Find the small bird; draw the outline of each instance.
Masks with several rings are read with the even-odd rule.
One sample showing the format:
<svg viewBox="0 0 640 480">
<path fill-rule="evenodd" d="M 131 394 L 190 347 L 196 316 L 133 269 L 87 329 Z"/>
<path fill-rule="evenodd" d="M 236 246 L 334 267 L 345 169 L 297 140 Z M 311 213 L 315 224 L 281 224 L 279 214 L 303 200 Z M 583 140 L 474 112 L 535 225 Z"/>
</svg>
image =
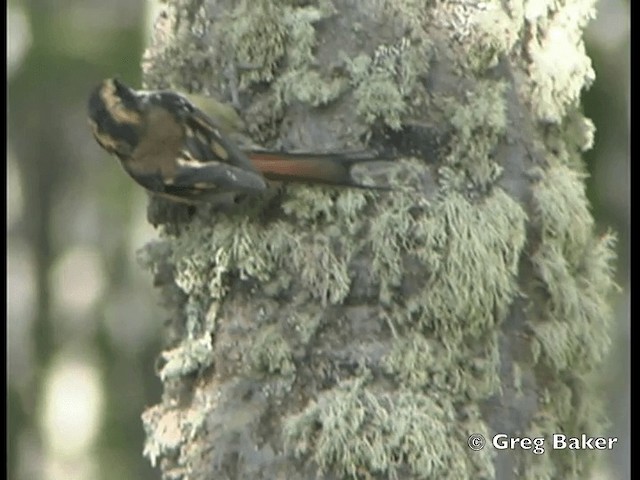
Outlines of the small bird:
<svg viewBox="0 0 640 480">
<path fill-rule="evenodd" d="M 242 151 L 225 133 L 216 120 L 197 108 L 184 96 L 172 91 L 136 91 L 116 79 L 106 79 L 92 91 L 88 102 L 89 122 L 96 140 L 105 150 L 117 156 L 126 172 L 139 184 L 151 192 L 180 202 L 193 203 L 213 201 L 222 194 L 235 193 L 257 194 L 269 188 L 266 180 L 297 181 L 367 188 L 379 188 L 360 185 L 351 177 L 351 167 L 360 162 L 376 160 L 374 156 L 366 153 L 344 154 L 293 153 L 256 150 Z"/>
</svg>

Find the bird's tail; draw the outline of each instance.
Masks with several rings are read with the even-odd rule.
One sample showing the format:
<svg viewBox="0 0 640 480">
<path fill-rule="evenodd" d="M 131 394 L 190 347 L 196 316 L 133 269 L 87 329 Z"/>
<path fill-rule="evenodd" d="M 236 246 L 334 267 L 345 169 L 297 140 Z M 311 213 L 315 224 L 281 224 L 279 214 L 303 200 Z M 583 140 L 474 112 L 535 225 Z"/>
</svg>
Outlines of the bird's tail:
<svg viewBox="0 0 640 480">
<path fill-rule="evenodd" d="M 352 167 L 357 164 L 379 160 L 380 159 L 367 152 L 318 154 L 314 153 L 296 153 L 254 150 L 246 152 L 256 169 L 264 175 L 267 179 L 279 181 L 294 182 L 305 182 L 373 189 L 385 189 L 389 188 L 372 185 L 365 185 L 355 180 L 352 176 Z"/>
</svg>

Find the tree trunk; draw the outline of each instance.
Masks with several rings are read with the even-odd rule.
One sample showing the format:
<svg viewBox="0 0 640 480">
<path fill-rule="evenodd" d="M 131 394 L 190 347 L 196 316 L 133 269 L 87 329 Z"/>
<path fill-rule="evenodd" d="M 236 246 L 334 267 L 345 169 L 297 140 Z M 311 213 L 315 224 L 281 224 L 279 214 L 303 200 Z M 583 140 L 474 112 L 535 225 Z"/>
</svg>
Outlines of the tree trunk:
<svg viewBox="0 0 640 480">
<path fill-rule="evenodd" d="M 173 0 L 159 19 L 144 64 L 146 86 L 202 93 L 236 104 L 252 142 L 271 148 L 314 151 L 375 150 L 390 162 L 361 168 L 357 174 L 394 186 L 390 192 L 284 185 L 266 197 L 242 202 L 236 209 L 199 208 L 191 218 L 176 216 L 180 208 L 152 201 L 149 217 L 161 226 L 161 240 L 144 249 L 144 262 L 154 271 L 172 318 L 159 372 L 166 390 L 162 401 L 143 415 L 148 437 L 144 452 L 168 479 L 447 478 L 584 478 L 596 457 L 588 452 L 553 449 L 552 433 L 603 435 L 603 420 L 592 385 L 593 374 L 607 353 L 613 236 L 596 234 L 584 192 L 581 152 L 591 146 L 594 127 L 579 111 L 579 94 L 594 78 L 581 38 L 583 27 L 593 13 L 592 1 L 538 2 L 350 1 L 346 0 L 288 1 Z M 544 456 L 518 445 L 505 452 L 490 443 L 496 434 L 545 439 Z M 471 435 L 482 434 L 488 445 L 478 451 L 467 446 Z"/>
</svg>

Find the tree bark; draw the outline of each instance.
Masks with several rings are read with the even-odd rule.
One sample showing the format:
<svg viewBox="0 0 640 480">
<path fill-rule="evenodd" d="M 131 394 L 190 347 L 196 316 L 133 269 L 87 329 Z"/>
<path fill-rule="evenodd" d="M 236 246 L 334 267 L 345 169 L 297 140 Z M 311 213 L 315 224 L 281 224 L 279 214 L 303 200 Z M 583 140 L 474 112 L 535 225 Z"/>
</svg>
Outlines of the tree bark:
<svg viewBox="0 0 640 480">
<path fill-rule="evenodd" d="M 234 209 L 199 208 L 190 219 L 174 206 L 152 201 L 149 218 L 161 226 L 161 240 L 146 247 L 142 259 L 155 273 L 171 315 L 159 374 L 166 390 L 161 403 L 145 411 L 146 454 L 167 478 L 211 479 L 404 478 L 583 478 L 597 458 L 588 452 L 552 449 L 551 434 L 602 436 L 604 423 L 592 379 L 607 352 L 613 235 L 596 235 L 584 190 L 581 154 L 593 141 L 593 125 L 580 112 L 579 96 L 594 78 L 580 35 L 593 10 L 592 1 L 540 2 L 355 1 L 351 0 L 286 1 L 174 0 L 161 15 L 143 65 L 146 86 L 206 94 L 236 104 L 252 141 L 271 148 L 321 151 L 373 148 L 390 162 L 356 172 L 395 186 L 390 192 L 285 185 L 264 198 L 246 200 Z M 501 451 L 490 444 L 496 434 L 546 439 L 544 456 L 523 448 Z M 471 434 L 481 434 L 489 444 L 476 452 L 467 446 Z"/>
</svg>

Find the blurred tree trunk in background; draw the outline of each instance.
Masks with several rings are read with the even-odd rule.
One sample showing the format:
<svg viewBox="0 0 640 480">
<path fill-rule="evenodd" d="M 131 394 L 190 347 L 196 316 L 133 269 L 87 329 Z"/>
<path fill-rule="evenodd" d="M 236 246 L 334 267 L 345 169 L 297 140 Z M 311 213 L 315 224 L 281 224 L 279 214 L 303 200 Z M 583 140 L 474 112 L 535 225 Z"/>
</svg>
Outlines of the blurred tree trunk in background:
<svg viewBox="0 0 640 480">
<path fill-rule="evenodd" d="M 177 207 L 154 202 L 149 209 L 152 220 L 163 224 L 162 240 L 148 246 L 143 259 L 154 272 L 173 317 L 168 327 L 169 345 L 158 368 L 166 390 L 161 403 L 145 411 L 146 456 L 161 466 L 165 478 L 513 478 L 583 478 L 597 457 L 573 451 L 548 451 L 538 457 L 529 451 L 495 452 L 491 446 L 475 452 L 466 445 L 470 434 L 548 437 L 553 433 L 601 435 L 603 419 L 591 381 L 608 349 L 608 296 L 612 289 L 612 235 L 595 233 L 584 190 L 582 152 L 592 146 L 593 126 L 579 111 L 580 93 L 594 78 L 580 35 L 593 10 L 590 1 L 539 3 L 382 1 L 252 2 L 174 0 L 156 22 L 154 41 L 144 59 L 144 81 L 151 88 L 171 87 L 235 102 L 253 141 L 274 148 L 329 151 L 370 147 L 396 158 L 396 167 L 361 171 L 399 187 L 382 193 L 314 187 L 287 187 L 226 212 L 200 207 L 191 220 L 176 220 Z"/>
<path fill-rule="evenodd" d="M 26 264 L 26 275 L 9 279 L 9 303 L 23 303 L 16 314 L 9 307 L 8 458 L 9 478 L 97 478 L 149 478 L 154 473 L 139 453 L 142 440 L 138 411 L 156 395 L 147 396 L 154 388 L 151 370 L 142 376 L 148 381 L 131 380 L 148 365 L 152 365 L 156 348 L 142 342 L 134 346 L 135 358 L 120 350 L 117 340 L 111 337 L 107 320 L 118 307 L 115 301 L 117 292 L 138 290 L 131 278 L 127 247 L 131 236 L 132 196 L 125 188 L 113 188 L 119 195 L 102 195 L 110 189 L 111 180 L 122 174 L 103 161 L 104 155 L 95 144 L 86 121 L 87 94 L 105 75 L 124 74 L 132 81 L 137 75 L 142 38 L 142 8 L 129 2 L 111 2 L 105 11 L 103 2 L 61 2 L 39 1 L 10 2 L 8 42 L 14 46 L 23 41 L 24 54 L 9 73 L 8 116 L 8 169 L 17 171 L 18 184 L 8 185 L 13 203 L 7 210 L 16 216 L 7 226 L 9 264 Z M 77 465 L 67 449 L 85 432 L 72 432 L 61 443 L 56 435 L 65 435 L 87 412 L 88 397 L 66 407 L 72 418 L 63 418 L 65 411 L 55 411 L 60 424 L 47 424 L 53 403 L 52 383 L 59 365 L 69 358 L 80 358 L 79 364 L 89 366 L 91 358 L 98 368 L 82 370 L 95 372 L 106 398 L 98 399 L 100 431 Z M 96 278 L 92 269 L 76 273 L 88 277 L 84 285 L 74 282 L 75 274 L 62 278 L 54 271 L 61 260 L 77 251 L 90 252 L 106 279 Z M 106 284 L 99 298 L 86 306 L 86 310 L 65 310 L 64 298 L 84 302 L 90 284 Z M 73 387 L 81 387 L 84 379 L 78 377 Z M 121 391 L 134 384 L 127 397 Z M 27 331 L 24 337 L 15 332 Z"/>
<path fill-rule="evenodd" d="M 629 0 L 601 0 L 597 2 L 598 14 L 596 20 L 589 24 L 586 34 L 587 51 L 592 59 L 597 76 L 594 86 L 584 95 L 584 111 L 595 122 L 597 133 L 594 148 L 585 154 L 589 176 L 586 180 L 588 197 L 592 203 L 594 216 L 601 225 L 613 228 L 619 238 L 617 249 L 618 255 L 616 278 L 624 292 L 618 298 L 616 309 L 616 327 L 612 335 L 613 348 L 608 363 L 608 369 L 601 382 L 601 390 L 607 392 L 608 397 L 605 401 L 611 414 L 612 423 L 610 430 L 620 437 L 620 446 L 613 451 L 610 460 L 615 469 L 610 476 L 617 478 L 631 478 L 630 469 L 631 448 L 630 395 L 631 340 L 630 327 L 630 188 L 631 182 L 629 136 L 630 105 L 629 101 L 630 81 Z"/>
</svg>

